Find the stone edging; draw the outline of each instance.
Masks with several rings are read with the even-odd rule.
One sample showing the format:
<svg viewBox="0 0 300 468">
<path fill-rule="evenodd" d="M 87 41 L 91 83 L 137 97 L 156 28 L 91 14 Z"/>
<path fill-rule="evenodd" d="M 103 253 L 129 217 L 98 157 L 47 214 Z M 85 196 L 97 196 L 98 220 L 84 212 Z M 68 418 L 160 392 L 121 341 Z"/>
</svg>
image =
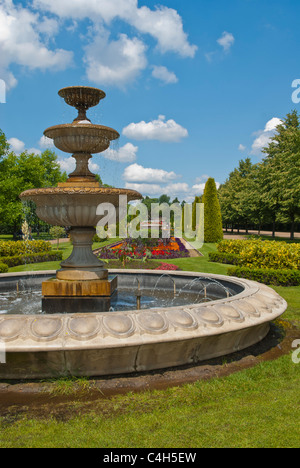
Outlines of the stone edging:
<svg viewBox="0 0 300 468">
<path fill-rule="evenodd" d="M 272 289 L 266 286 L 255 282 L 242 279 L 217 275 L 202 274 L 205 277 L 223 280 L 244 286 L 243 292 L 227 299 L 214 301 L 207 303 L 168 308 L 150 309 L 139 311 L 99 313 L 93 314 L 60 314 L 48 316 L 42 315 L 16 315 L 0 316 L 0 341 L 5 342 L 6 352 L 21 352 L 87 350 L 139 346 L 161 342 L 173 342 L 228 333 L 257 326 L 275 320 L 287 309 L 287 303 Z M 155 274 L 160 275 L 163 273 L 146 270 L 110 270 L 111 273 Z M 171 276 L 199 277 L 202 273 L 188 272 L 171 272 Z M 0 275 L 0 278 L 33 275 L 33 272 L 26 274 L 10 274 Z M 37 275 L 54 273 L 54 272 L 34 272 Z"/>
</svg>

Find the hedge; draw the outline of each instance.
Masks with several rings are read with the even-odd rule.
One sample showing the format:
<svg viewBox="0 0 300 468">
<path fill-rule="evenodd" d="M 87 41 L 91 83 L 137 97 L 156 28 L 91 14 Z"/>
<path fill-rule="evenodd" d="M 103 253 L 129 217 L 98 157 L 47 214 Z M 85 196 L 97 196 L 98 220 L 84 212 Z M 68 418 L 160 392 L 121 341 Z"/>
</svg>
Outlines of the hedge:
<svg viewBox="0 0 300 468">
<path fill-rule="evenodd" d="M 63 260 L 62 259 L 63 252 L 61 251 L 54 250 L 52 251 L 40 252 L 35 254 L 25 255 L 19 255 L 3 257 L 0 258 L 0 262 L 7 265 L 9 267 L 13 267 L 26 264 L 40 263 L 44 262 L 57 261 Z"/>
<path fill-rule="evenodd" d="M 209 255 L 209 260 L 212 262 L 227 264 L 234 265 L 239 265 L 240 263 L 240 256 L 236 254 L 223 253 L 217 252 L 210 252 Z"/>
<path fill-rule="evenodd" d="M 7 273 L 8 271 L 8 265 L 4 264 L 5 263 L 0 263 L 0 274 L 3 273 Z"/>
<path fill-rule="evenodd" d="M 260 268 L 283 269 L 300 270 L 300 244 L 272 241 L 266 241 L 259 239 L 253 240 L 235 240 L 223 241 L 218 244 L 218 251 L 222 254 L 230 254 L 239 255 L 240 259 L 239 264 L 246 267 Z"/>
<path fill-rule="evenodd" d="M 0 257 L 8 257 L 20 255 L 29 255 L 35 253 L 46 252 L 50 252 L 52 248 L 51 243 L 46 241 L 39 240 L 37 241 L 0 241 Z"/>
<path fill-rule="evenodd" d="M 230 267 L 227 272 L 228 275 L 251 280 L 255 281 L 269 285 L 282 286 L 296 286 L 300 285 L 300 270 L 281 269 L 261 268 L 233 267 Z"/>
</svg>

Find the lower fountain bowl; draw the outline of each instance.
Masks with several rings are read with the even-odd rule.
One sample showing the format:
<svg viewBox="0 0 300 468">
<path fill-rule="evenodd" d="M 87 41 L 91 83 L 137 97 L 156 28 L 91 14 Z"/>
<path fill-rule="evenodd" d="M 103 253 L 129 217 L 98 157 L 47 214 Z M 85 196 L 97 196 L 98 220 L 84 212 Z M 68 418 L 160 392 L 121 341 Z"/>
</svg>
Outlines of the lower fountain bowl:
<svg viewBox="0 0 300 468">
<path fill-rule="evenodd" d="M 118 275 L 118 287 L 123 288 L 136 289 L 142 282 L 146 288 L 154 288 L 158 295 L 160 290 L 186 284 L 190 287 L 197 288 L 197 278 L 201 277 L 234 292 L 232 296 L 201 303 L 188 303 L 184 305 L 172 307 L 158 307 L 139 310 L 129 310 L 98 313 L 81 313 L 24 315 L 22 314 L 0 315 L 0 356 L 4 362 L 0 365 L 0 379 L 37 379 L 59 377 L 68 375 L 77 376 L 99 376 L 134 373 L 198 363 L 204 360 L 226 355 L 248 347 L 261 341 L 269 331 L 270 323 L 285 312 L 287 304 L 273 289 L 255 282 L 236 278 L 190 272 L 172 272 L 165 275 L 160 271 L 138 270 L 116 270 L 109 273 Z M 23 288 L 39 285 L 56 273 L 48 271 L 24 274 L 0 274 L 0 293 L 17 286 L 22 283 Z"/>
<path fill-rule="evenodd" d="M 118 209 L 121 202 L 119 197 L 123 196 L 126 197 L 125 206 L 130 201 L 141 199 L 141 195 L 137 192 L 133 190 L 101 187 L 77 187 L 72 186 L 68 187 L 59 187 L 53 188 L 31 189 L 24 192 L 19 197 L 24 201 L 33 201 L 37 207 L 37 216 L 45 222 L 53 225 L 78 227 L 87 226 L 96 226 L 99 221 L 103 216 L 103 214 L 97 214 L 97 209 L 99 205 L 103 203 L 112 205 Z"/>
</svg>

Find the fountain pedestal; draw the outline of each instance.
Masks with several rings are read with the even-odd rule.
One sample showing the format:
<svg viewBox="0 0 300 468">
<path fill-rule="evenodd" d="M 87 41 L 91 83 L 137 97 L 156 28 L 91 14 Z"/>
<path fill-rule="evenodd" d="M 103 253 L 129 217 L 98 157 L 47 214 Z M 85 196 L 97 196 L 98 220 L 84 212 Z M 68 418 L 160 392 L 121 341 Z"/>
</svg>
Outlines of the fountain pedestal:
<svg viewBox="0 0 300 468">
<path fill-rule="evenodd" d="M 42 310 L 47 313 L 63 313 L 70 312 L 75 313 L 98 312 L 104 312 L 109 310 L 111 298 L 117 289 L 117 276 L 113 276 L 103 280 L 77 281 L 70 281 L 60 280 L 56 278 L 46 281 L 42 283 Z"/>
</svg>

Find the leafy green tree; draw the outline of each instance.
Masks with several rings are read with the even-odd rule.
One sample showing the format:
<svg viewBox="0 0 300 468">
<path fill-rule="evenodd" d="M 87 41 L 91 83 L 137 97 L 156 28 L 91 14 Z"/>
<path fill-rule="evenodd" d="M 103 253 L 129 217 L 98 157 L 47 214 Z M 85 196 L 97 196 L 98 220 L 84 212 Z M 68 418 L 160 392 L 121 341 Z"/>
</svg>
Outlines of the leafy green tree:
<svg viewBox="0 0 300 468">
<path fill-rule="evenodd" d="M 15 236 L 20 229 L 24 214 L 28 214 L 30 223 L 34 224 L 40 222 L 36 216 L 34 204 L 30 203 L 24 207 L 19 197 L 23 191 L 34 188 L 40 188 L 50 186 L 56 186 L 58 182 L 62 182 L 66 180 L 66 174 L 62 172 L 57 161 L 57 157 L 53 151 L 47 150 L 40 155 L 29 153 L 26 151 L 18 155 L 9 150 L 4 134 L 0 131 L 0 154 L 4 156 L 0 161 L 0 223 L 12 226 Z"/>
<path fill-rule="evenodd" d="M 66 232 L 64 227 L 58 226 L 52 226 L 49 231 L 50 235 L 55 239 L 56 239 L 57 243 L 57 251 L 59 248 L 59 242 L 61 238 L 65 237 Z"/>
<path fill-rule="evenodd" d="M 265 176 L 265 187 L 267 194 L 267 202 L 273 213 L 273 220 L 278 220 L 290 224 L 290 237 L 294 240 L 295 224 L 300 215 L 300 126 L 299 117 L 296 110 L 293 112 L 287 115 L 282 125 L 277 126 L 277 131 L 270 143 L 263 151 L 266 155 L 264 160 L 266 165 Z"/>
<path fill-rule="evenodd" d="M 203 196 L 204 210 L 204 239 L 206 243 L 213 243 L 221 241 L 223 238 L 222 219 L 220 205 L 215 181 L 213 178 L 209 178 L 206 183 Z"/>
</svg>

